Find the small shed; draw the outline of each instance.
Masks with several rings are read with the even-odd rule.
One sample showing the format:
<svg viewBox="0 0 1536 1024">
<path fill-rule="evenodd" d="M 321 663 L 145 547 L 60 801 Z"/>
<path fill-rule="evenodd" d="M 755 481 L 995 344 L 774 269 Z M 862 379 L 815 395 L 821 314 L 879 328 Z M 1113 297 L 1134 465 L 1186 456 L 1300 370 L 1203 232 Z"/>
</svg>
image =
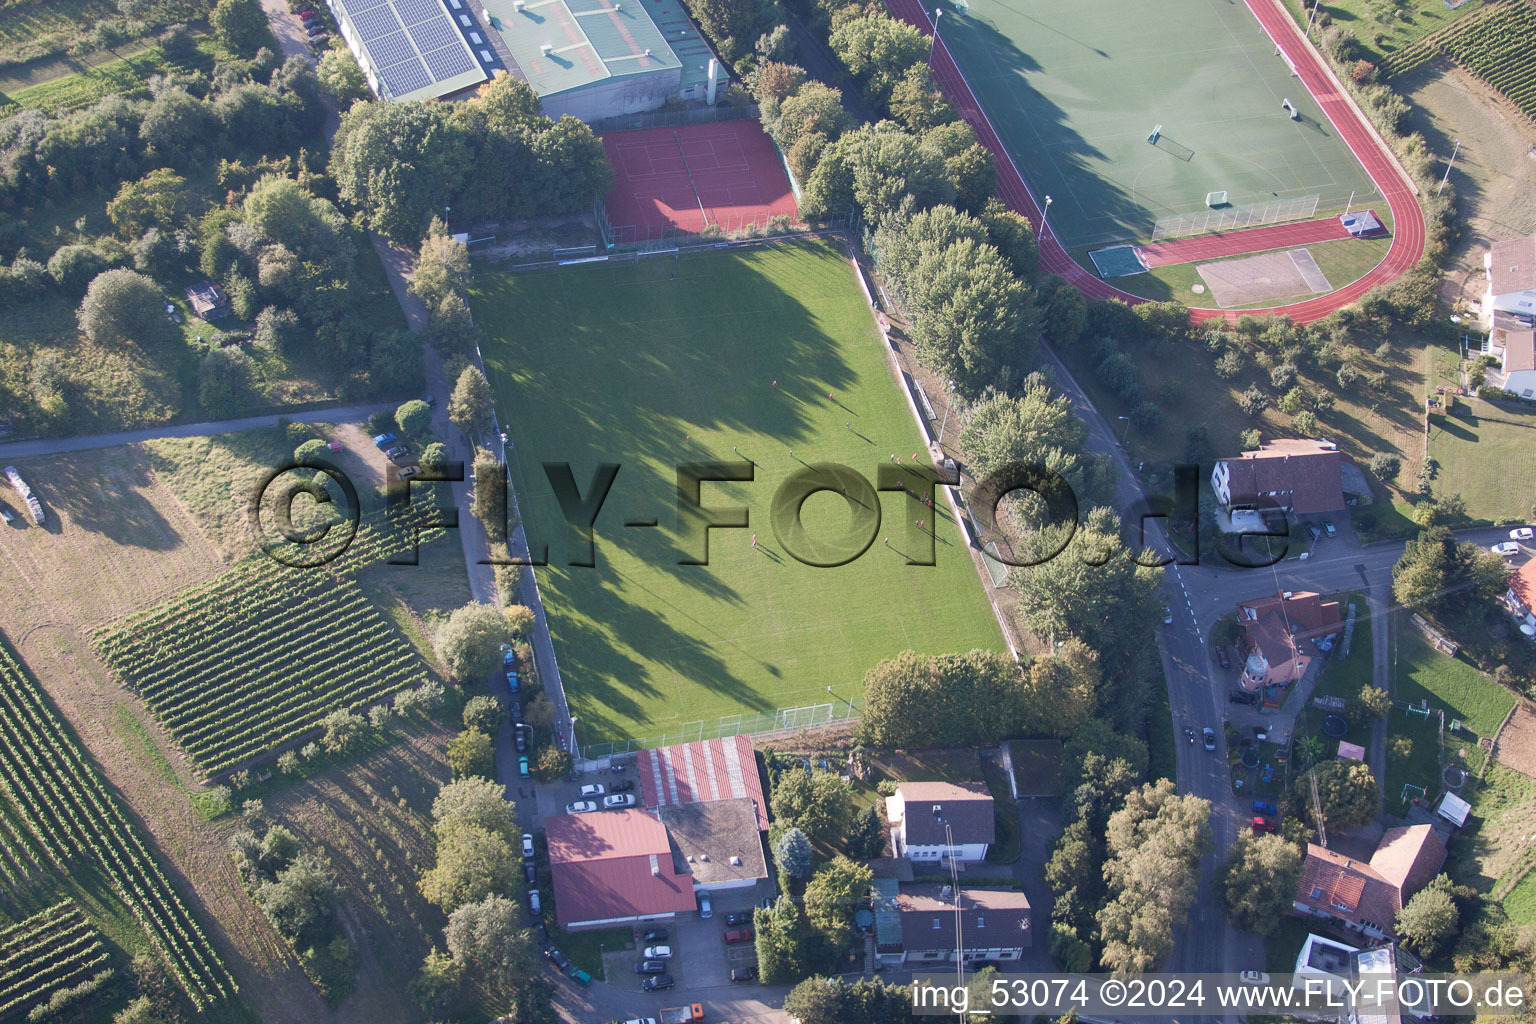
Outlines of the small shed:
<svg viewBox="0 0 1536 1024">
<path fill-rule="evenodd" d="M 1364 746 L 1346 741 L 1340 741 L 1337 754 L 1339 759 L 1343 759 L 1361 761 L 1365 760 L 1365 751 Z"/>
<path fill-rule="evenodd" d="M 1357 238 L 1380 237 L 1387 233 L 1383 224 L 1377 216 L 1374 210 L 1367 210 L 1352 213 L 1348 213 L 1340 216 L 1340 221 L 1348 233 Z"/>
<path fill-rule="evenodd" d="M 1468 802 L 1454 793 L 1447 792 L 1442 797 L 1436 809 L 1436 813 L 1442 818 L 1458 827 L 1464 827 L 1470 812 L 1470 806 Z"/>
<path fill-rule="evenodd" d="M 187 288 L 186 297 L 197 317 L 206 321 L 223 317 L 230 312 L 229 299 L 222 287 L 214 282 L 205 280 Z"/>
</svg>

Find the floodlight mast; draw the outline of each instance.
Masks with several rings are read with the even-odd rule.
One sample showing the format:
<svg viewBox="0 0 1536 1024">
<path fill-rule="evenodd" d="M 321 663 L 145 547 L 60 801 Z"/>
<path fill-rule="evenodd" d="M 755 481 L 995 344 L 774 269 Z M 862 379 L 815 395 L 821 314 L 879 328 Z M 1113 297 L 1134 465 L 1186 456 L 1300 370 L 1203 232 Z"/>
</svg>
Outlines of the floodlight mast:
<svg viewBox="0 0 1536 1024">
<path fill-rule="evenodd" d="M 939 36 L 939 20 L 942 13 L 942 8 L 935 7 L 933 12 L 932 25 L 932 32 L 928 62 L 930 69 L 932 68 L 934 54 Z"/>
</svg>

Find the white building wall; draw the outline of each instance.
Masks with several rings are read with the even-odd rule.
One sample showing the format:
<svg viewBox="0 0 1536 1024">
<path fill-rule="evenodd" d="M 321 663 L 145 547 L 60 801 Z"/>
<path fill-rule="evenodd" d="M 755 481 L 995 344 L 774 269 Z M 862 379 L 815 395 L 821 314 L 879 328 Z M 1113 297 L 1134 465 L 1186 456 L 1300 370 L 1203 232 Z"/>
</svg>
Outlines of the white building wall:
<svg viewBox="0 0 1536 1024">
<path fill-rule="evenodd" d="M 1505 389 L 1525 398 L 1531 398 L 1536 397 L 1536 370 L 1522 370 L 1509 373 L 1506 378 Z"/>
<path fill-rule="evenodd" d="M 607 117 L 653 110 L 681 92 L 681 68 L 671 68 L 650 73 L 605 80 L 565 92 L 540 97 L 541 108 L 546 115 L 556 119 L 567 114 L 585 121 L 597 121 Z"/>
<path fill-rule="evenodd" d="M 925 846 L 905 844 L 905 856 L 914 861 L 931 861 L 936 862 L 946 857 L 963 862 L 977 862 L 985 859 L 987 843 L 971 843 L 952 846 L 940 845 Z"/>
</svg>

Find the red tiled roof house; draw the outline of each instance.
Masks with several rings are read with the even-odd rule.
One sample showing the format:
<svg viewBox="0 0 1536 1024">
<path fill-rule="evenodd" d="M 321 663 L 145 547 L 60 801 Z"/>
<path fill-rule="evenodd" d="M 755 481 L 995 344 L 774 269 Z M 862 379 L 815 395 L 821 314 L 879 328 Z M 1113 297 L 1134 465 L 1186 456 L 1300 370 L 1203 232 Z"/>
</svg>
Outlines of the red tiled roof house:
<svg viewBox="0 0 1536 1024">
<path fill-rule="evenodd" d="M 1211 485 L 1218 504 L 1226 512 L 1235 506 L 1290 511 L 1301 517 L 1345 508 L 1341 470 L 1343 456 L 1332 442 L 1302 439 L 1277 439 L 1261 446 L 1258 450 L 1217 461 L 1212 471 Z"/>
<path fill-rule="evenodd" d="M 1258 692 L 1265 686 L 1290 686 L 1301 679 L 1314 659 L 1326 652 L 1317 647 L 1318 640 L 1331 647 L 1327 638 L 1338 635 L 1343 625 L 1338 601 L 1324 601 L 1316 592 L 1283 592 L 1240 603 L 1237 610 L 1237 622 L 1242 631 L 1241 649 L 1245 657 L 1240 683 L 1246 690 Z"/>
<path fill-rule="evenodd" d="M 575 815 L 558 815 L 546 819 L 545 826 L 558 922 L 566 928 L 603 927 L 632 922 L 667 919 L 679 912 L 697 908 L 691 877 L 676 870 L 667 830 L 655 817 L 644 811 L 631 809 Z"/>
<path fill-rule="evenodd" d="M 1362 862 L 1314 844 L 1310 844 L 1293 906 L 1302 914 L 1330 919 L 1349 930 L 1377 939 L 1394 935 L 1396 913 L 1438 873 L 1446 858 L 1445 847 L 1432 825 L 1421 825 L 1387 829 L 1369 863 Z"/>
</svg>

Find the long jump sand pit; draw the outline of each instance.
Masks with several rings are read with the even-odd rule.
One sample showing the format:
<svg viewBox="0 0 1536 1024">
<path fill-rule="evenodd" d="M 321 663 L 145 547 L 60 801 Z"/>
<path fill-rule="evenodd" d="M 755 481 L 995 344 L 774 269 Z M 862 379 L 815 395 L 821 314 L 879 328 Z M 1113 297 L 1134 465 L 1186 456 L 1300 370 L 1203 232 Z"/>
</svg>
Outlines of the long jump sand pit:
<svg viewBox="0 0 1536 1024">
<path fill-rule="evenodd" d="M 1196 265 L 1196 270 L 1222 308 L 1245 306 L 1277 299 L 1298 297 L 1330 291 L 1332 287 L 1307 249 L 1266 253 L 1244 258 Z"/>
</svg>

